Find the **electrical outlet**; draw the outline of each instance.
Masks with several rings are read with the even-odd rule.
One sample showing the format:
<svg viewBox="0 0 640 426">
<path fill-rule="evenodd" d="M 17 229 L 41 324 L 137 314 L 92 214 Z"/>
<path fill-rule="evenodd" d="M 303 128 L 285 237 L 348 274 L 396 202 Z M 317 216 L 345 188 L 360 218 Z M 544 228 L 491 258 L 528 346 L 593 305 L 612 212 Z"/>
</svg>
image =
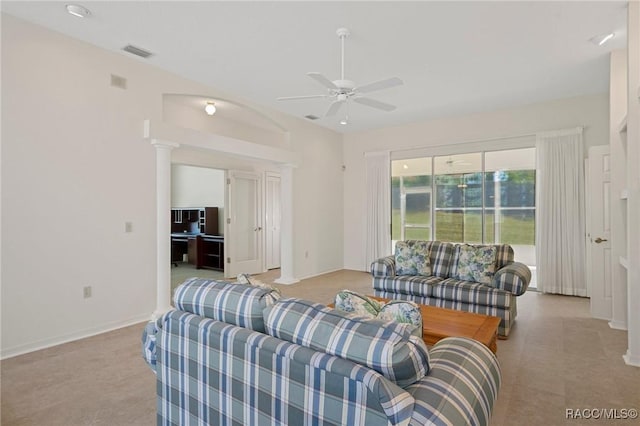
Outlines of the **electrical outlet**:
<svg viewBox="0 0 640 426">
<path fill-rule="evenodd" d="M 127 233 L 131 233 L 132 231 L 132 222 L 125 222 L 125 232 Z"/>
<path fill-rule="evenodd" d="M 92 297 L 92 287 L 90 286 L 87 286 L 83 287 L 83 294 L 84 298 L 88 298 Z"/>
</svg>

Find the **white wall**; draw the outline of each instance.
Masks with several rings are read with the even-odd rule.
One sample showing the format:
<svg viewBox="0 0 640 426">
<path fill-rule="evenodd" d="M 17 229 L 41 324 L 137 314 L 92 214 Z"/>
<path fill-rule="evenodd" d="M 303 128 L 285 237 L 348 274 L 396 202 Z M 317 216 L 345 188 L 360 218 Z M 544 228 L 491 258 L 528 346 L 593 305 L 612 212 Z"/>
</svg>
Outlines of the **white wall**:
<svg viewBox="0 0 640 426">
<path fill-rule="evenodd" d="M 173 208 L 224 207 L 224 179 L 225 172 L 222 170 L 203 167 L 197 167 L 179 164 L 172 164 L 171 189 L 171 204 Z"/>
<path fill-rule="evenodd" d="M 163 93 L 189 93 L 232 98 L 228 95 L 153 67 L 149 62 L 104 50 L 3 14 L 2 19 L 2 266 L 2 356 L 5 357 L 148 319 L 155 307 L 156 294 L 155 177 L 155 150 L 143 137 L 143 120 L 161 121 Z M 294 174 L 294 223 L 295 247 L 294 272 L 297 276 L 312 275 L 342 267 L 343 213 L 341 135 L 275 111 L 261 110 L 290 131 L 290 146 L 302 159 Z M 127 90 L 110 87 L 110 73 L 127 78 Z M 93 286 L 93 298 L 83 299 L 82 286 Z M 125 233 L 125 222 L 133 222 L 133 232 Z"/>
<path fill-rule="evenodd" d="M 458 117 L 450 117 L 414 123 L 372 131 L 344 135 L 344 162 L 346 166 L 344 194 L 344 267 L 348 269 L 368 270 L 370 266 L 365 264 L 366 180 L 364 152 L 388 150 L 392 151 L 436 146 L 503 137 L 521 135 L 542 131 L 573 127 L 581 125 L 586 126 L 584 137 L 586 147 L 607 144 L 609 139 L 608 110 L 608 96 L 604 94 L 566 99 L 491 112 L 480 113 Z"/>
</svg>

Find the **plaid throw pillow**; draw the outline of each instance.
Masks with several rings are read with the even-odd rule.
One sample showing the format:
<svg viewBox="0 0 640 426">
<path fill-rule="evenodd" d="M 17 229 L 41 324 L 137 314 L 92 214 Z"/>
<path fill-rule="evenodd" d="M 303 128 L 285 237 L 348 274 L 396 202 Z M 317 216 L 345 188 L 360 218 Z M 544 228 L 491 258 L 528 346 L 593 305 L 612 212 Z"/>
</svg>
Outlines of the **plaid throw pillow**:
<svg viewBox="0 0 640 426">
<path fill-rule="evenodd" d="M 268 334 L 286 341 L 343 358 L 368 367 L 378 372 L 401 387 L 409 386 L 424 377 L 429 372 L 429 353 L 424 341 L 411 333 L 414 326 L 405 323 L 385 322 L 352 316 L 319 304 L 298 299 L 282 299 L 264 310 L 265 326 Z"/>
</svg>

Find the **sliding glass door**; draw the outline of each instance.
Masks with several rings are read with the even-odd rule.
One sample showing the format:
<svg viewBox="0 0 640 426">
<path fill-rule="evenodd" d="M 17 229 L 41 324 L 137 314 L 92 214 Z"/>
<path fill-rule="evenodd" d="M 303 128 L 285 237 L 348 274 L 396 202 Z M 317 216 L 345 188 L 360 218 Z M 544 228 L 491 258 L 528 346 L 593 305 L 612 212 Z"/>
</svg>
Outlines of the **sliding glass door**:
<svg viewBox="0 0 640 426">
<path fill-rule="evenodd" d="M 434 157 L 436 202 L 435 211 L 435 239 L 443 241 L 478 243 L 483 243 L 482 232 L 482 153 L 476 153 L 458 155 Z"/>
<path fill-rule="evenodd" d="M 425 158 L 410 159 L 392 163 L 392 240 L 430 240 L 432 235 L 432 160 L 430 156 Z"/>
<path fill-rule="evenodd" d="M 398 160 L 392 161 L 392 241 L 413 239 L 492 244 L 506 243 L 512 245 L 516 254 L 516 259 L 535 267 L 535 148 L 479 152 Z"/>
</svg>

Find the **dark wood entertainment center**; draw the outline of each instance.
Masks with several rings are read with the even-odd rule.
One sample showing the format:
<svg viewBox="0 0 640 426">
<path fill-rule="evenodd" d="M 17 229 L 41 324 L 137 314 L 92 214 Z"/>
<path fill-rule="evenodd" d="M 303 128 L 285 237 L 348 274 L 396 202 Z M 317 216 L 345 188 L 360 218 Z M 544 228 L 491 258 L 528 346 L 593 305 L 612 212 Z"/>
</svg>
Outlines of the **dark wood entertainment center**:
<svg viewBox="0 0 640 426">
<path fill-rule="evenodd" d="M 224 271 L 224 236 L 219 234 L 219 226 L 218 207 L 205 207 L 201 208 L 181 209 L 171 209 L 171 262 L 181 262 L 185 253 L 189 263 L 195 265 L 197 269 L 207 268 Z"/>
</svg>

